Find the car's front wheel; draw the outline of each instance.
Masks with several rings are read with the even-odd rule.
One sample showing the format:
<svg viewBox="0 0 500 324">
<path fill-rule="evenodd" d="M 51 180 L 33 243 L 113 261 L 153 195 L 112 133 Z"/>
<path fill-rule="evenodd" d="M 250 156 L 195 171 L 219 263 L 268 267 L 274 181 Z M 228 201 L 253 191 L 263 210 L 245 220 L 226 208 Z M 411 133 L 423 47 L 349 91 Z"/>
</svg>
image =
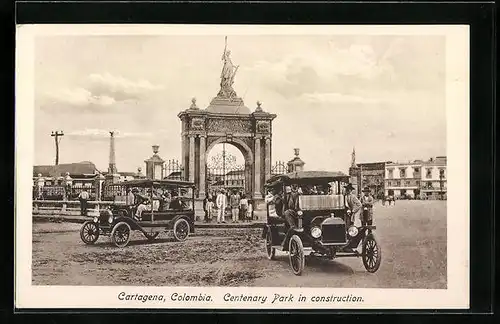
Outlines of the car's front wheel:
<svg viewBox="0 0 500 324">
<path fill-rule="evenodd" d="M 375 236 L 370 232 L 363 241 L 362 248 L 362 256 L 363 264 L 366 270 L 371 273 L 375 273 L 379 268 L 381 264 L 382 254 L 381 248 L 377 241 L 376 242 Z"/>
<path fill-rule="evenodd" d="M 189 235 L 190 229 L 190 228 L 189 224 L 187 220 L 183 218 L 179 218 L 174 224 L 173 229 L 173 233 L 175 240 L 181 242 L 181 241 L 185 241 Z"/>
<path fill-rule="evenodd" d="M 293 235 L 290 240 L 289 245 L 289 253 L 290 265 L 294 274 L 297 275 L 301 275 L 304 269 L 305 265 L 305 258 L 303 245 L 302 241 L 299 236 Z"/>
<path fill-rule="evenodd" d="M 92 221 L 86 221 L 82 226 L 80 231 L 80 235 L 81 239 L 84 243 L 89 245 L 94 243 L 98 240 L 99 236 L 99 228 L 97 224 Z"/>
<path fill-rule="evenodd" d="M 121 248 L 127 246 L 130 240 L 131 229 L 129 225 L 125 222 L 118 222 L 113 228 L 111 234 L 111 240 L 114 245 Z"/>
</svg>

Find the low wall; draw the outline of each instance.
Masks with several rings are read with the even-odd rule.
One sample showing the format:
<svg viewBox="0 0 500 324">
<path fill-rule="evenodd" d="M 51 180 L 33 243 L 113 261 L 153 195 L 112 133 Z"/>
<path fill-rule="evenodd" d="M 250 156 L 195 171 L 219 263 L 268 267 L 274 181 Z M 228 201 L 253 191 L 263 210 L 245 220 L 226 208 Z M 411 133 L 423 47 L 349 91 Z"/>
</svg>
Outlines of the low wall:
<svg viewBox="0 0 500 324">
<path fill-rule="evenodd" d="M 46 215 L 55 215 L 76 216 L 80 215 L 80 201 L 68 201 L 60 200 L 62 201 L 42 200 L 35 200 L 32 202 L 33 210 L 33 214 Z M 112 204 L 121 204 L 126 205 L 122 202 L 100 201 L 87 201 L 88 207 L 88 216 L 99 216 L 99 210 L 103 208 Z"/>
<path fill-rule="evenodd" d="M 32 204 L 33 206 L 33 215 L 48 215 L 71 216 L 80 216 L 80 201 L 64 201 L 42 200 L 34 200 Z M 125 205 L 125 202 L 99 201 L 88 201 L 87 216 L 98 216 L 101 209 L 112 204 Z M 199 199 L 195 199 L 195 216 L 197 221 L 202 221 L 204 217 L 203 206 L 203 201 Z M 261 201 L 257 201 L 255 205 L 257 206 L 254 213 L 257 219 L 265 219 L 264 210 L 265 212 L 265 204 L 263 200 Z M 226 216 L 230 217 L 231 214 L 229 208 L 226 212 Z"/>
</svg>

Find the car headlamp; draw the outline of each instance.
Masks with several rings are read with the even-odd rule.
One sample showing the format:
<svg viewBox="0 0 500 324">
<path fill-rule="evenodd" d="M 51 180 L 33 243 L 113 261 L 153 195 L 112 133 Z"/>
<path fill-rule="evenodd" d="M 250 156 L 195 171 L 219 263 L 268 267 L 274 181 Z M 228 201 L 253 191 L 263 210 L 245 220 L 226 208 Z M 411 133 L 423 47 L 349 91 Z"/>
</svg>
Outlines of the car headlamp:
<svg viewBox="0 0 500 324">
<path fill-rule="evenodd" d="M 322 230 L 318 227 L 316 226 L 311 228 L 311 236 L 316 239 L 320 237 L 321 237 L 322 233 Z"/>
<path fill-rule="evenodd" d="M 94 217 L 93 220 L 94 223 L 97 223 L 98 221 L 98 217 Z"/>
<path fill-rule="evenodd" d="M 297 210 L 297 215 L 300 216 L 304 215 L 303 214 L 303 211 L 299 210 L 298 212 Z"/>
<path fill-rule="evenodd" d="M 357 227 L 355 226 L 351 226 L 350 228 L 349 226 L 348 232 L 349 236 L 353 237 L 357 236 L 358 232 L 359 232 Z"/>
<path fill-rule="evenodd" d="M 110 223 L 110 225 L 113 221 L 113 215 L 110 215 L 108 218 L 108 223 Z"/>
</svg>

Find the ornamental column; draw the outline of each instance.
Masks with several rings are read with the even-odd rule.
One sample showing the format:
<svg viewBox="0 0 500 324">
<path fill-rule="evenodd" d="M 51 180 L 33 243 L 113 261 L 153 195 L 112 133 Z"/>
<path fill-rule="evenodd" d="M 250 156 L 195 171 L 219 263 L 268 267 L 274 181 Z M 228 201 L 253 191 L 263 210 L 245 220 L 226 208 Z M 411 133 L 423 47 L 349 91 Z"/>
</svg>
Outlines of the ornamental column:
<svg viewBox="0 0 500 324">
<path fill-rule="evenodd" d="M 199 155 L 200 157 L 199 161 L 200 165 L 199 188 L 199 198 L 205 198 L 205 193 L 206 171 L 206 136 L 204 135 L 200 135 L 200 150 Z"/>
<path fill-rule="evenodd" d="M 265 178 L 266 182 L 270 177 L 271 173 L 271 141 L 270 137 L 266 137 L 265 140 Z"/>
<path fill-rule="evenodd" d="M 261 187 L 261 155 L 261 148 L 260 137 L 255 137 L 255 150 L 254 171 L 254 198 L 262 198 Z"/>
<path fill-rule="evenodd" d="M 189 135 L 189 181 L 194 182 L 195 156 L 195 135 Z"/>
</svg>

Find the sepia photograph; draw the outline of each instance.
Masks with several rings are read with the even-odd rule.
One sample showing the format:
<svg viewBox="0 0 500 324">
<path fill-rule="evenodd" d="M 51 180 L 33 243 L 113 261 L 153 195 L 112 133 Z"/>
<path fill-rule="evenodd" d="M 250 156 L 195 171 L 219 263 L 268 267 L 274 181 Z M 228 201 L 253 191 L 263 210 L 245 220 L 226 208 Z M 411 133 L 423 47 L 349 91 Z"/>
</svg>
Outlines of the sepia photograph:
<svg viewBox="0 0 500 324">
<path fill-rule="evenodd" d="M 83 307 L 107 298 L 109 307 L 241 307 L 319 308 L 354 307 L 466 307 L 468 302 L 468 188 L 468 97 L 468 48 L 468 29 L 460 26 L 386 26 L 382 28 L 367 26 L 185 26 L 18 25 L 17 80 L 18 149 L 17 153 L 16 280 L 29 305 Z M 78 297 L 43 297 L 63 290 Z"/>
</svg>

